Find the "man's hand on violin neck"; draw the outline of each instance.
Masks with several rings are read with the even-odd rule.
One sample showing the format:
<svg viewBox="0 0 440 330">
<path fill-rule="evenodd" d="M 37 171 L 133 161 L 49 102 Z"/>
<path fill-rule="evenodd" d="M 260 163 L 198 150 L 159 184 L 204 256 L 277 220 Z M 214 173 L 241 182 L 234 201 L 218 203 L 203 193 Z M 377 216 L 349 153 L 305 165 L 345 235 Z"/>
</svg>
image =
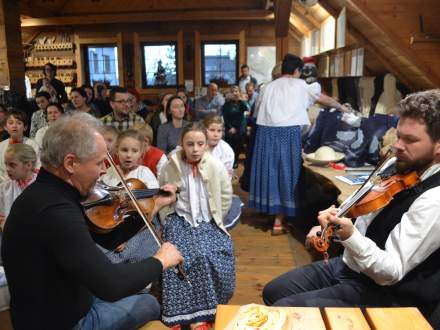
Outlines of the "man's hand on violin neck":
<svg viewBox="0 0 440 330">
<path fill-rule="evenodd" d="M 329 222 L 329 218 L 332 216 L 335 216 L 339 210 L 333 205 L 326 209 L 318 212 L 318 221 L 322 228 L 324 228 L 327 224 Z"/>
<path fill-rule="evenodd" d="M 168 242 L 166 242 L 162 244 L 162 245 L 155 255 L 153 257 L 157 259 L 162 263 L 163 268 L 164 272 L 168 268 L 176 266 L 184 261 L 184 260 L 180 252 L 176 247 L 176 246 Z"/>
<path fill-rule="evenodd" d="M 329 221 L 330 224 L 334 225 L 334 234 L 339 237 L 340 240 L 343 241 L 349 238 L 353 234 L 354 230 L 354 226 L 351 220 L 351 219 L 343 217 L 339 218 L 335 216 L 330 216 Z"/>
</svg>

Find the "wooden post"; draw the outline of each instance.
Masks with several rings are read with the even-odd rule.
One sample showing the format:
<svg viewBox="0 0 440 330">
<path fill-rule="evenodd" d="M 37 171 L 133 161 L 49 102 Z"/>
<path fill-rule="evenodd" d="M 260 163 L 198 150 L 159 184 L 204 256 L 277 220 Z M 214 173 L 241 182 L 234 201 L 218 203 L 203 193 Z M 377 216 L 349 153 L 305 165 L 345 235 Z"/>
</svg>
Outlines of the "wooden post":
<svg viewBox="0 0 440 330">
<path fill-rule="evenodd" d="M 275 26 L 276 48 L 276 58 L 277 62 L 281 61 L 286 54 L 288 53 L 289 49 L 289 39 L 288 35 L 289 29 L 289 21 L 291 12 L 292 4 L 292 0 L 276 0 L 274 9 L 275 13 Z"/>
<path fill-rule="evenodd" d="M 19 2 L 14 0 L 0 0 L 0 85 L 4 85 L 9 86 L 11 90 L 19 92 L 22 96 L 26 96 L 25 83 L 25 67 L 23 57 L 23 53 L 21 33 L 21 27 L 19 7 Z"/>
</svg>

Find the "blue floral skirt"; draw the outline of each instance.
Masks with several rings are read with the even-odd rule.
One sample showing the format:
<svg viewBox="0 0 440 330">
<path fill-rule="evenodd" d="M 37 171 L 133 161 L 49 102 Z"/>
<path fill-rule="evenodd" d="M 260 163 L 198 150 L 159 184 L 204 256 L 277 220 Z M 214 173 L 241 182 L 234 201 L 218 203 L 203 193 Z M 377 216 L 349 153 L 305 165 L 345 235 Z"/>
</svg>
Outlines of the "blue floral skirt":
<svg viewBox="0 0 440 330">
<path fill-rule="evenodd" d="M 109 258 L 112 263 L 135 263 L 146 259 L 154 255 L 158 251 L 159 247 L 156 241 L 153 236 L 147 228 L 145 228 L 127 241 L 125 246 L 123 250 L 119 252 L 108 250 L 97 244 L 98 248 Z M 157 230 L 158 225 L 157 224 L 158 220 L 156 217 L 153 222 Z"/>
<path fill-rule="evenodd" d="M 198 227 L 193 227 L 183 218 L 174 213 L 167 218 L 163 235 L 164 241 L 168 241 L 176 245 L 181 252 L 185 260 L 183 266 L 191 284 L 179 278 L 175 271 L 169 269 L 163 273 L 162 282 L 162 321 L 168 326 L 179 324 L 189 324 L 202 321 L 210 322 L 215 320 L 217 304 L 226 304 L 232 296 L 235 288 L 235 260 L 232 239 L 219 228 L 214 221 L 200 223 Z"/>
<path fill-rule="evenodd" d="M 302 161 L 301 146 L 301 126 L 276 127 L 262 126 L 258 125 L 256 132 L 255 142 L 252 159 L 252 166 L 250 180 L 249 207 L 253 208 L 268 214 L 283 214 L 287 216 L 295 216 L 298 210 L 296 201 L 297 190 L 296 188 L 300 173 Z"/>
<path fill-rule="evenodd" d="M 234 195 L 233 194 L 232 199 L 231 208 L 226 216 L 223 221 L 225 228 L 229 231 L 235 227 L 239 222 L 242 211 L 242 206 L 243 208 L 244 204 L 238 196 Z"/>
</svg>

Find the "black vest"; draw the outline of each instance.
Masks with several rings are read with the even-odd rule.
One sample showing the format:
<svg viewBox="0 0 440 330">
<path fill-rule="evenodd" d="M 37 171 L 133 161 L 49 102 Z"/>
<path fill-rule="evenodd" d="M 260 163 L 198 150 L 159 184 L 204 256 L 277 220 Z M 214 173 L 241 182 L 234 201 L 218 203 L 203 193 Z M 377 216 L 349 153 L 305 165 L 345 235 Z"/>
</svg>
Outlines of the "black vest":
<svg viewBox="0 0 440 330">
<path fill-rule="evenodd" d="M 426 305 L 440 300 L 440 249 L 439 248 L 420 264 L 404 276 L 402 280 L 390 287 L 394 294 L 405 298 L 419 305 Z M 401 220 L 403 214 L 408 210 L 411 205 L 423 192 L 440 185 L 440 171 L 409 189 L 407 189 L 394 196 L 394 198 L 388 206 L 378 214 L 367 229 L 366 236 L 373 240 L 379 248 L 384 249 L 386 241 L 390 233 Z M 405 242 L 400 243 L 405 245 Z"/>
</svg>

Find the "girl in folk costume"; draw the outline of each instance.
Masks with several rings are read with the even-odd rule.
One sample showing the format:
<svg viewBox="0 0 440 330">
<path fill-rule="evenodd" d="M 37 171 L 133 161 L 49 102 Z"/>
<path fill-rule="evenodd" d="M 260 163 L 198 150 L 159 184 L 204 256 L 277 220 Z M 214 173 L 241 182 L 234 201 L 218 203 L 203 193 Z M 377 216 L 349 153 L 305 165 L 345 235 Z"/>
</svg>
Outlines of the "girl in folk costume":
<svg viewBox="0 0 440 330">
<path fill-rule="evenodd" d="M 212 155 L 223 163 L 225 168 L 228 173 L 231 180 L 233 179 L 234 169 L 233 171 L 234 157 L 234 152 L 230 145 L 222 139 L 224 132 L 224 124 L 222 118 L 217 115 L 210 115 L 203 120 L 203 123 L 207 130 L 207 135 L 208 149 Z M 237 195 L 233 195 L 232 202 L 230 210 L 224 220 L 225 229 L 231 230 L 237 223 L 241 215 L 241 209 L 244 204 Z"/>
<path fill-rule="evenodd" d="M 152 172 L 145 166 L 139 165 L 143 152 L 143 136 L 133 129 L 129 129 L 119 134 L 116 143 L 116 155 L 118 158 L 119 168 L 125 179 L 133 178 L 138 179 L 144 183 L 148 189 L 154 189 L 159 188 L 158 181 Z M 137 262 L 153 255 L 158 248 L 151 234 L 148 230 L 142 230 L 125 243 L 120 245 L 113 251 L 103 250 L 113 263 L 123 263 Z M 111 166 L 101 178 L 101 181 L 110 186 L 116 186 L 120 185 L 120 180 L 115 169 Z M 96 241 L 100 244 L 99 237 Z"/>
<path fill-rule="evenodd" d="M 142 164 L 150 169 L 156 177 L 158 177 L 162 168 L 166 164 L 168 160 L 164 152 L 158 148 L 157 148 L 152 145 L 153 141 L 154 134 L 150 124 L 146 124 L 138 128 L 138 132 L 143 136 L 144 140 L 144 154 L 142 160 Z"/>
<path fill-rule="evenodd" d="M 8 113 L 6 120 L 6 130 L 9 134 L 10 138 L 1 142 L 0 145 L 0 183 L 6 180 L 7 178 L 6 168 L 4 160 L 5 152 L 9 145 L 21 143 L 29 145 L 33 148 L 37 155 L 37 159 L 36 168 L 40 168 L 39 154 L 39 150 L 38 146 L 35 141 L 24 136 L 24 132 L 26 131 L 28 124 L 28 120 L 27 116 L 23 111 L 19 110 L 13 110 Z"/>
<path fill-rule="evenodd" d="M 232 188 L 231 181 L 223 164 L 206 151 L 207 135 L 205 127 L 200 122 L 194 122 L 184 128 L 181 138 L 181 149 L 172 154 L 169 161 L 162 170 L 159 181 L 163 183 L 175 184 L 180 191 L 179 197 L 175 203 L 161 209 L 160 214 L 164 222 L 163 239 L 176 245 L 186 260 L 183 266 L 191 284 L 186 281 L 182 281 L 174 271 L 165 271 L 163 275 L 162 291 L 163 305 L 162 321 L 174 329 L 181 329 L 182 325 L 191 325 L 191 329 L 208 330 L 208 322 L 214 322 L 217 304 L 226 304 L 232 296 L 235 285 L 235 264 L 232 241 L 223 223 L 223 219 L 230 209 L 232 196 Z"/>
<path fill-rule="evenodd" d="M 38 130 L 35 136 L 35 141 L 39 147 L 40 151 L 42 149 L 43 141 L 44 136 L 50 125 L 51 125 L 57 120 L 64 114 L 64 110 L 62 106 L 60 104 L 56 103 L 50 103 L 47 107 L 46 112 L 45 114 L 48 125 L 43 127 Z"/>
<path fill-rule="evenodd" d="M 37 156 L 34 150 L 31 146 L 24 144 L 12 144 L 14 145 L 9 145 L 5 153 L 5 158 L 4 160 L 8 177 L 4 182 L 0 184 L 0 225 L 2 229 L 5 221 L 9 213 L 12 205 L 15 200 L 22 192 L 26 188 L 36 179 L 37 173 L 35 168 L 37 161 Z"/>
</svg>

